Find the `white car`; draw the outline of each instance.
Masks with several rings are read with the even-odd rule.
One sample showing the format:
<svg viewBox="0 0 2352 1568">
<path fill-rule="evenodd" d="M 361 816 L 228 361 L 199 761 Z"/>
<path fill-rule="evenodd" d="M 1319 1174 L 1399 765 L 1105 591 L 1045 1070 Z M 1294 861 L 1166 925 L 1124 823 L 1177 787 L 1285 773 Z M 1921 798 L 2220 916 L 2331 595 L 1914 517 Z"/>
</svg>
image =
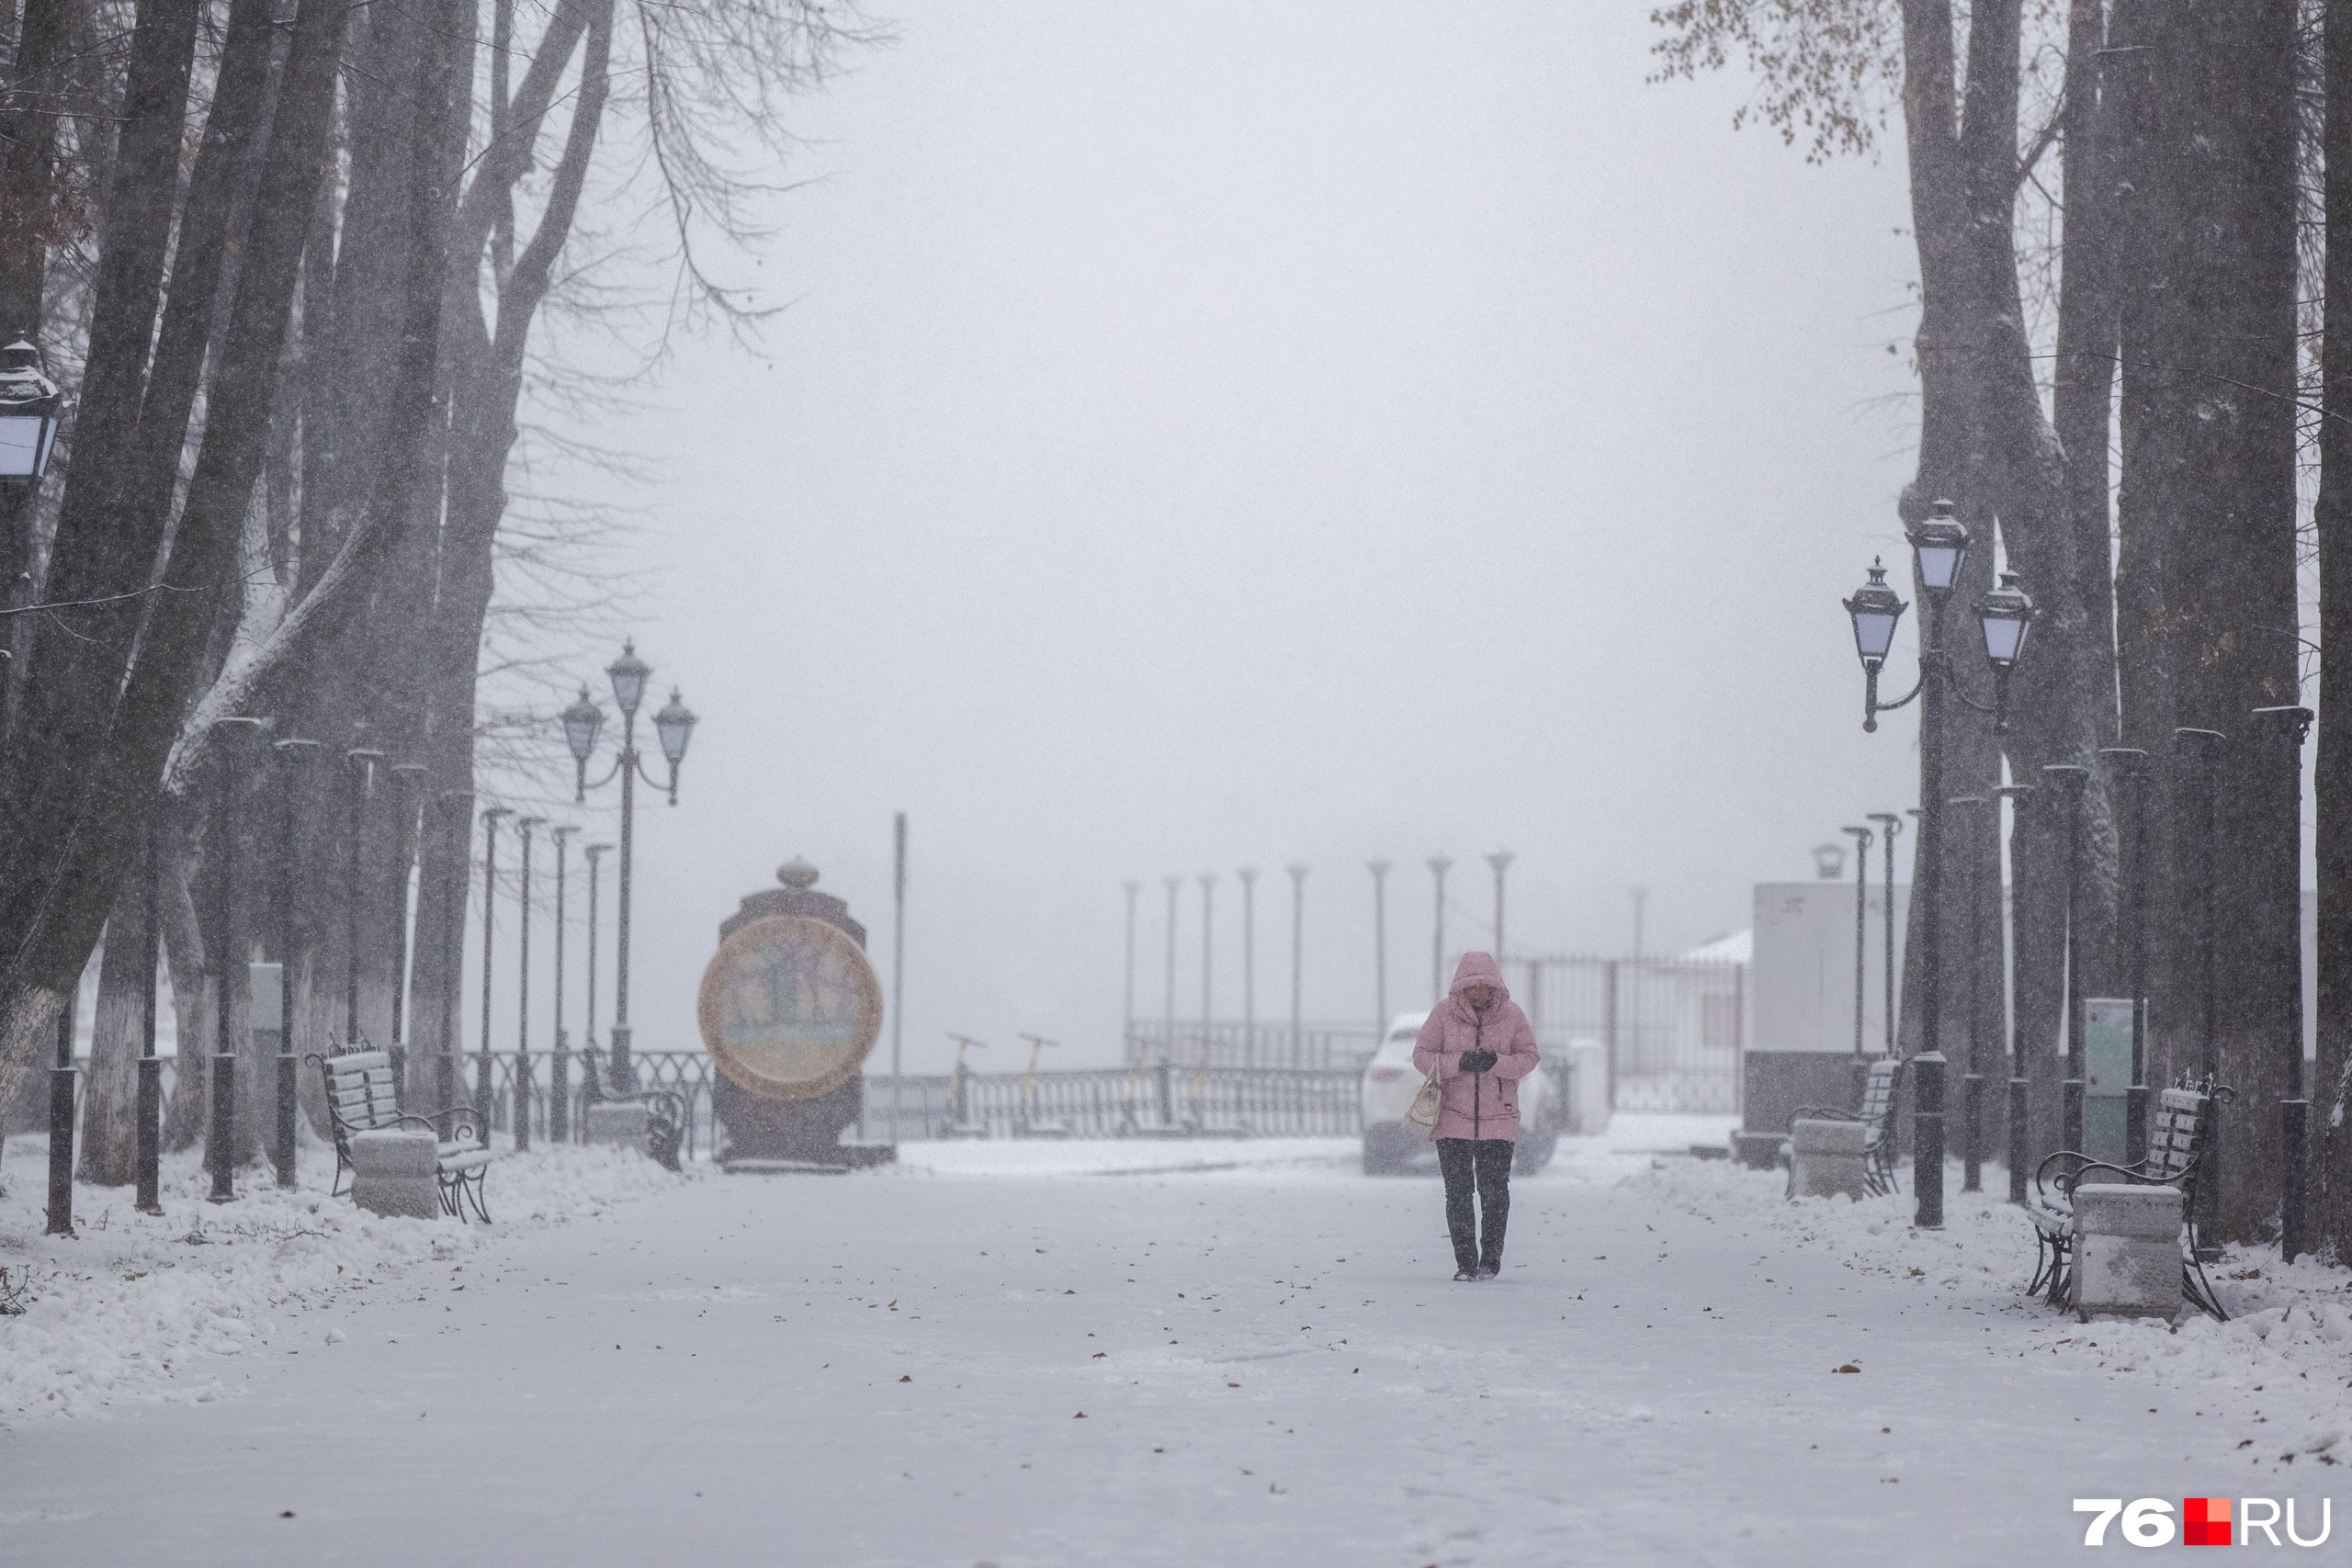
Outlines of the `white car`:
<svg viewBox="0 0 2352 1568">
<path fill-rule="evenodd" d="M 1435 1147 L 1422 1128 L 1406 1122 L 1406 1113 L 1425 1080 L 1410 1059 L 1427 1011 L 1396 1015 L 1383 1042 L 1366 1065 L 1360 1092 L 1363 1168 L 1367 1174 L 1387 1174 L 1435 1164 Z M 1521 1128 L 1512 1166 L 1516 1174 L 1529 1175 L 1544 1168 L 1555 1152 L 1566 1111 L 1552 1076 L 1541 1065 L 1521 1082 Z"/>
</svg>

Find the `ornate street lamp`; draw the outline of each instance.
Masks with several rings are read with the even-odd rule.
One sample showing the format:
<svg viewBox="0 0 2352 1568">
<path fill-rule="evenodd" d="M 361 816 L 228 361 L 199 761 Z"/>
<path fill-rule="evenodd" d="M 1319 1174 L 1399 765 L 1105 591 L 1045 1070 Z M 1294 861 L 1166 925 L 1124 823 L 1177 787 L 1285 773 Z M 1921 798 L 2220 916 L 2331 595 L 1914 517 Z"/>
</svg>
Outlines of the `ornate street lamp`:
<svg viewBox="0 0 2352 1568">
<path fill-rule="evenodd" d="M 614 1020 L 609 1032 L 609 1100 L 634 1100 L 637 1091 L 629 1056 L 628 992 L 634 829 L 635 784 L 640 776 L 652 787 L 665 789 L 671 805 L 675 806 L 679 769 L 698 720 L 674 688 L 670 702 L 651 717 L 669 772 L 666 784 L 646 771 L 634 741 L 634 726 L 652 668 L 636 655 L 632 639 L 606 671 L 624 725 L 622 744 L 612 770 L 592 785 L 585 773 L 605 716 L 585 692 L 560 717 L 576 764 L 576 800 L 584 802 L 588 789 L 620 780 L 621 804 Z"/>
<path fill-rule="evenodd" d="M 65 400 L 58 386 L 40 370 L 40 351 L 28 341 L 19 340 L 0 350 L 5 367 L 0 369 L 0 481 L 21 487 L 36 485 L 44 473 L 62 422 Z"/>
<path fill-rule="evenodd" d="M 1937 500 L 1928 515 L 1907 530 L 1917 577 L 1929 604 L 1921 637 L 1919 682 L 1909 694 L 1893 702 L 1880 703 L 1876 685 L 1905 604 L 1885 582 L 1885 568 L 1874 561 L 1864 585 L 1845 602 L 1865 676 L 1865 731 L 1875 731 L 1877 715 L 1922 697 L 1919 883 L 1924 904 L 1920 983 L 1921 1050 L 1914 1064 L 1916 1224 L 1939 1228 L 1942 1222 L 1944 1058 L 1939 1049 L 1941 850 L 1944 806 L 1944 697 L 1956 697 L 1965 707 L 1992 716 L 1996 733 L 2005 732 L 2007 680 L 2022 656 L 2033 608 L 2010 574 L 1976 606 L 1986 658 L 1996 682 L 1996 704 L 1980 704 L 1961 688 L 1948 654 L 1939 642 L 1941 612 L 1961 581 L 1971 540 L 1951 501 Z"/>
</svg>

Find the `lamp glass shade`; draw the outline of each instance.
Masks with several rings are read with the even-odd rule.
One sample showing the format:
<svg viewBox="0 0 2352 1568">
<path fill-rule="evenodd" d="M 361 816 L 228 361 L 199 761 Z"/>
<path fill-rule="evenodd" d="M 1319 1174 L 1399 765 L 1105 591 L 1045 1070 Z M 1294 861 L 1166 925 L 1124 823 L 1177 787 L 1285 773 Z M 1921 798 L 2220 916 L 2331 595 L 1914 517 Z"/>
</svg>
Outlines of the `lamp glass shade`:
<svg viewBox="0 0 2352 1568">
<path fill-rule="evenodd" d="M 1846 851 L 1845 845 L 1834 843 L 1825 843 L 1815 847 L 1812 852 L 1815 864 L 1817 876 L 1823 880 L 1842 880 Z"/>
<path fill-rule="evenodd" d="M 63 398 L 56 384 L 40 372 L 38 349 L 21 339 L 0 351 L 6 367 L 0 367 L 0 479 L 38 479 L 44 472 L 62 412 Z"/>
<path fill-rule="evenodd" d="M 2004 571 L 1999 586 L 1984 594 L 1977 608 L 1988 664 L 1998 672 L 2013 668 L 2022 658 L 2033 615 L 2032 603 L 2018 585 L 2017 574 Z"/>
<path fill-rule="evenodd" d="M 698 716 L 684 705 L 679 692 L 675 688 L 668 704 L 655 715 L 654 723 L 661 747 L 665 757 L 673 765 L 680 763 L 686 752 L 694 728 L 698 721 Z"/>
<path fill-rule="evenodd" d="M 625 644 L 624 652 L 606 671 L 617 704 L 624 715 L 633 716 L 641 702 L 646 682 L 651 672 L 651 668 L 635 655 L 633 640 Z"/>
<path fill-rule="evenodd" d="M 1886 659 L 1900 618 L 1907 606 L 1885 582 L 1885 568 L 1875 560 L 1868 574 L 1868 581 L 1843 604 L 1851 619 L 1858 654 L 1866 666 L 1875 667 Z"/>
<path fill-rule="evenodd" d="M 1970 542 L 1966 529 L 1953 514 L 1951 502 L 1936 502 L 1932 514 L 1912 530 L 1910 536 L 1922 587 L 1926 592 L 1939 596 L 1951 592 L 1958 582 Z"/>
<path fill-rule="evenodd" d="M 584 685 L 577 701 L 563 711 L 560 716 L 568 746 L 577 761 L 585 763 L 592 754 L 605 716 L 601 708 L 593 703 Z"/>
</svg>

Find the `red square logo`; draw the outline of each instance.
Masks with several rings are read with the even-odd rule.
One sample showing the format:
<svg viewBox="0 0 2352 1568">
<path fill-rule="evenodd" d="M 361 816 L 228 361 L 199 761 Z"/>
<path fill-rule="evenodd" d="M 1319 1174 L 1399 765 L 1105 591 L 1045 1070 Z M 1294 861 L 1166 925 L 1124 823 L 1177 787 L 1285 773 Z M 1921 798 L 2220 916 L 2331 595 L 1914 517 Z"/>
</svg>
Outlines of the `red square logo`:
<svg viewBox="0 0 2352 1568">
<path fill-rule="evenodd" d="M 2184 1523 L 2183 1543 L 2188 1545 L 2231 1545 L 2232 1541 L 2230 1512 L 2231 1499 L 2225 1497 L 2185 1498 L 2182 1505 Z"/>
</svg>

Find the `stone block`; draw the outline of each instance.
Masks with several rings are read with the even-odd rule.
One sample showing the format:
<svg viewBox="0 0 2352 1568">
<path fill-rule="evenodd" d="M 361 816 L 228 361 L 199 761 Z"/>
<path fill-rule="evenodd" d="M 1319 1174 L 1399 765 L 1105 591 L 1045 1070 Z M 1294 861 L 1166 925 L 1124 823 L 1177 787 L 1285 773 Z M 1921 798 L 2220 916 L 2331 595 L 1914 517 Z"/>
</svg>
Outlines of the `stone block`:
<svg viewBox="0 0 2352 1568">
<path fill-rule="evenodd" d="M 2182 1305 L 2180 1235 L 2183 1198 L 2176 1187 L 2093 1184 L 2078 1187 L 2074 1194 L 2072 1295 L 2077 1316 L 2086 1322 L 2096 1315 L 2175 1317 Z"/>
<path fill-rule="evenodd" d="M 1792 1123 L 1791 1134 L 1792 1150 L 1788 1197 L 1830 1197 L 1841 1192 L 1858 1201 L 1867 1195 L 1866 1153 L 1868 1127 L 1862 1122 L 1804 1119 Z"/>
<path fill-rule="evenodd" d="M 400 1129 L 356 1133 L 348 1139 L 354 1175 L 351 1194 L 356 1206 L 385 1217 L 438 1218 L 442 1213 L 437 1175 L 437 1142 L 431 1131 Z"/>
<path fill-rule="evenodd" d="M 642 1149 L 645 1141 L 650 1111 L 644 1102 L 632 1100 L 606 1100 L 587 1106 L 583 1130 L 584 1141 L 591 1144 L 628 1145 Z"/>
</svg>

